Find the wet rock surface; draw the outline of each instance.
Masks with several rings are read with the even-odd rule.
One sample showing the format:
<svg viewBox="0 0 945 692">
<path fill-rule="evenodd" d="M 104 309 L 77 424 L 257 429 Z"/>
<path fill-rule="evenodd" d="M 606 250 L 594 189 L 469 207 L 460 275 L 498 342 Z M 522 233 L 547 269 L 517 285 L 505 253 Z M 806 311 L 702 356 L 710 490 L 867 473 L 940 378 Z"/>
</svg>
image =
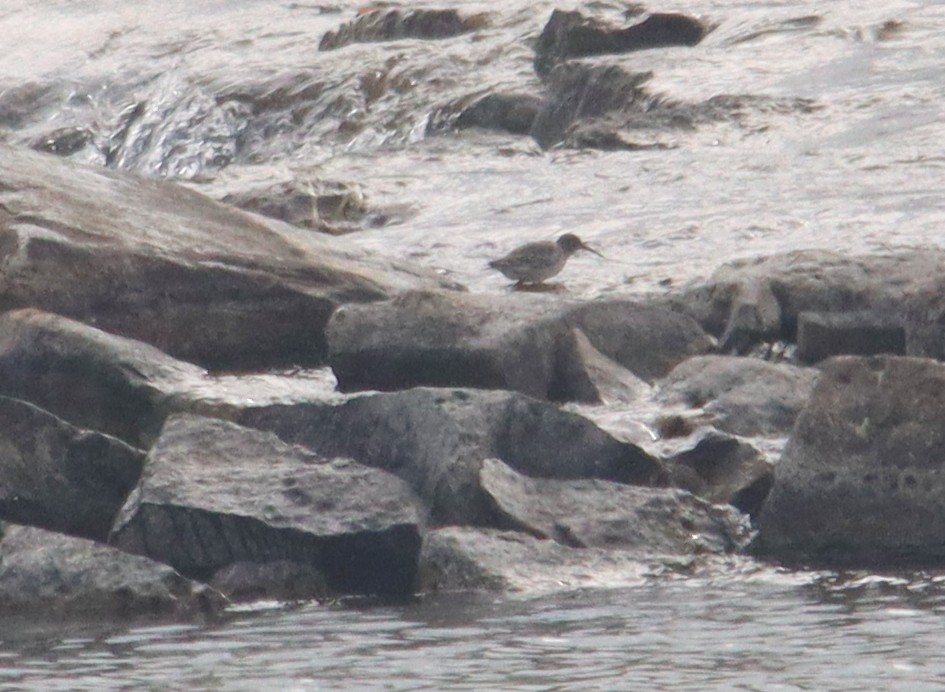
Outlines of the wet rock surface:
<svg viewBox="0 0 945 692">
<path fill-rule="evenodd" d="M 459 386 L 515 390 L 541 399 L 599 401 L 600 392 L 593 382 L 580 331 L 593 348 L 643 379 L 658 377 L 689 356 L 710 351 L 713 342 L 687 317 L 661 307 L 626 301 L 604 301 L 581 304 L 525 295 L 494 298 L 415 291 L 376 306 L 349 306 L 335 313 L 329 325 L 330 364 L 343 391 L 367 389 L 394 390 L 417 386 Z"/>
<path fill-rule="evenodd" d="M 128 618 L 142 616 L 159 616 L 181 618 L 220 611 L 226 600 L 218 593 L 201 584 L 188 580 L 170 567 L 142 557 L 130 555 L 103 544 L 31 527 L 8 524 L 0 542 L 0 611 L 9 616 L 33 613 L 33 617 Z"/>
<path fill-rule="evenodd" d="M 598 478 L 617 482 L 652 485 L 665 481 L 660 463 L 633 444 L 620 442 L 583 417 L 562 411 L 555 406 L 510 392 L 416 388 L 405 392 L 358 396 L 338 406 L 320 405 L 275 406 L 248 410 L 238 419 L 241 424 L 274 432 L 285 441 L 305 446 L 324 456 L 350 456 L 359 462 L 395 473 L 409 483 L 429 508 L 434 522 L 495 526 L 495 512 L 481 491 L 479 473 L 483 458 L 497 457 L 521 473 L 544 478 Z"/>
<path fill-rule="evenodd" d="M 869 358 L 846 356 L 824 362 L 823 372 L 807 406 L 801 414 L 776 469 L 774 486 L 760 514 L 757 551 L 785 561 L 840 566 L 854 565 L 887 566 L 941 564 L 945 559 L 942 540 L 945 496 L 941 490 L 942 463 L 945 458 L 945 426 L 942 421 L 945 404 L 945 366 L 932 360 L 886 356 Z"/>
<path fill-rule="evenodd" d="M 124 550 L 166 562 L 185 574 L 206 580 L 233 563 L 296 562 L 322 573 L 329 588 L 338 593 L 411 594 L 420 544 L 421 511 L 409 489 L 396 476 L 343 459 L 329 459 L 279 442 L 274 436 L 213 419 L 180 415 L 170 418 L 146 460 L 142 478 L 119 515 L 109 541 Z"/>
<path fill-rule="evenodd" d="M 0 518 L 94 540 L 105 541 L 115 517 L 140 475 L 144 452 L 107 435 L 77 428 L 41 409 L 19 400 L 0 396 Z"/>
<path fill-rule="evenodd" d="M 172 183 L 118 175 L 0 143 L 4 164 L 0 179 L 0 246 L 5 269 L 0 281 L 5 307 L 32 306 L 95 324 L 99 328 L 149 343 L 174 356 L 212 368 L 254 367 L 319 363 L 325 355 L 324 327 L 331 312 L 343 302 L 384 299 L 406 288 L 445 286 L 433 273 L 374 257 L 342 242 L 250 216 Z"/>
<path fill-rule="evenodd" d="M 341 26 L 338 30 L 326 33 L 319 42 L 319 50 L 333 50 L 353 43 L 391 41 L 413 38 L 420 39 L 440 39 L 453 37 L 479 28 L 485 23 L 485 15 L 477 15 L 464 17 L 454 10 L 421 9 L 404 11 L 397 9 L 373 9 L 363 13 L 356 19 Z"/>
</svg>

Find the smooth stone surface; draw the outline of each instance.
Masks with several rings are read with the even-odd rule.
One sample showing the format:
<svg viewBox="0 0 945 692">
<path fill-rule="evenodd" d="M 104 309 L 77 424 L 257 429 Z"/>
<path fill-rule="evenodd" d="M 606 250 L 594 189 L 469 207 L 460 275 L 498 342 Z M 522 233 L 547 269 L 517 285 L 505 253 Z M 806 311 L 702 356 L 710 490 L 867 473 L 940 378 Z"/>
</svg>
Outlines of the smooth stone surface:
<svg viewBox="0 0 945 692">
<path fill-rule="evenodd" d="M 423 518 L 412 491 L 395 476 L 345 459 L 329 459 L 283 443 L 272 435 L 223 421 L 182 414 L 170 418 L 147 458 L 141 481 L 117 518 L 110 542 L 127 551 L 160 560 L 195 578 L 209 579 L 222 568 L 241 562 L 269 563 L 283 560 L 307 565 L 321 572 L 332 591 L 344 593 L 408 594 L 412 593 Z"/>
<path fill-rule="evenodd" d="M 734 434 L 748 436 L 777 436 L 789 433 L 797 416 L 809 397 L 819 373 L 816 369 L 800 367 L 786 363 L 771 363 L 755 358 L 707 355 L 693 357 L 680 364 L 660 383 L 659 402 L 665 405 L 681 405 L 695 409 L 702 409 L 715 428 Z"/>
<path fill-rule="evenodd" d="M 345 242 L 240 211 L 176 184 L 80 165 L 56 156 L 46 155 L 0 143 L 0 209 L 0 259 L 5 267 L 0 283 L 5 308 L 33 306 L 92 324 L 107 331 L 147 342 L 175 357 L 215 369 L 321 364 L 326 352 L 324 328 L 332 311 L 343 302 L 383 300 L 405 289 L 456 287 L 426 270 L 378 257 Z"/>
<path fill-rule="evenodd" d="M 889 567 L 945 564 L 945 403 L 945 364 L 925 359 L 883 356 L 869 358 L 846 356 L 827 360 L 810 400 L 801 414 L 776 469 L 774 485 L 760 515 L 756 551 L 783 561 L 831 566 Z"/>
<path fill-rule="evenodd" d="M 500 515 L 508 521 L 509 527 L 543 539 L 551 539 L 574 548 L 602 548 L 632 551 L 641 555 L 684 555 L 707 552 L 727 552 L 747 544 L 749 532 L 736 511 L 729 507 L 715 506 L 683 490 L 637 487 L 597 480 L 554 480 L 530 478 L 518 473 L 497 459 L 485 459 L 482 464 L 480 479 L 484 490 Z"/>
<path fill-rule="evenodd" d="M 600 401 L 601 392 L 591 379 L 580 339 L 573 330 L 581 330 L 595 350 L 646 381 L 666 374 L 675 365 L 690 356 L 711 350 L 713 342 L 690 318 L 663 307 L 628 301 L 602 301 L 576 303 L 542 295 L 477 296 L 442 292 L 410 292 L 390 301 L 371 306 L 347 306 L 335 312 L 329 325 L 330 362 L 341 390 L 398 390 L 417 386 L 470 387 L 514 390 L 537 398 L 561 401 Z"/>
<path fill-rule="evenodd" d="M 75 427 L 45 411 L 25 402 L 0 396 L 0 518 L 99 541 L 105 541 L 114 519 L 139 477 L 145 453 L 109 436 Z"/>
<path fill-rule="evenodd" d="M 894 324 L 895 318 L 880 319 L 868 313 L 827 313 L 801 312 L 798 316 L 797 345 L 797 359 L 807 363 L 815 363 L 834 355 L 877 355 L 881 354 L 906 355 L 906 329 L 900 324 Z"/>
<path fill-rule="evenodd" d="M 480 489 L 479 469 L 484 458 L 497 457 L 519 472 L 537 477 L 566 479 L 595 478 L 625 483 L 651 485 L 666 482 L 661 464 L 635 445 L 618 441 L 585 418 L 516 393 L 496 391 L 415 388 L 404 392 L 371 394 L 355 397 L 340 405 L 269 406 L 246 410 L 239 419 L 242 424 L 274 432 L 287 442 L 303 445 L 325 456 L 349 456 L 365 464 L 396 473 L 413 487 L 430 509 L 434 522 L 494 526 L 498 522 L 493 509 Z"/>
<path fill-rule="evenodd" d="M 68 617 L 95 618 L 125 618 L 156 615 L 179 618 L 222 610 L 225 600 L 218 592 L 185 578 L 170 567 L 142 557 L 127 554 L 109 546 L 36 528 L 8 524 L 0 545 L 0 613 L 33 619 Z"/>
</svg>

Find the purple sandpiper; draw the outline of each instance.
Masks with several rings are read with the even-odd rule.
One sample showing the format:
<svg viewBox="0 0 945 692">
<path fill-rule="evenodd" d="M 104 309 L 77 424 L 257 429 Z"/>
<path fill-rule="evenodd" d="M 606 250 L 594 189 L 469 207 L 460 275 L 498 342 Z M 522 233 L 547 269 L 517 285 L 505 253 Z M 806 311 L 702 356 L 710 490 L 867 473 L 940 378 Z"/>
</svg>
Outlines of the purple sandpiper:
<svg viewBox="0 0 945 692">
<path fill-rule="evenodd" d="M 490 267 L 497 270 L 510 279 L 515 280 L 518 286 L 526 284 L 539 284 L 560 272 L 570 256 L 579 250 L 585 250 L 602 257 L 600 253 L 585 244 L 574 234 L 569 233 L 561 236 L 555 241 L 544 241 L 528 243 L 515 249 L 505 256 L 489 263 Z"/>
</svg>

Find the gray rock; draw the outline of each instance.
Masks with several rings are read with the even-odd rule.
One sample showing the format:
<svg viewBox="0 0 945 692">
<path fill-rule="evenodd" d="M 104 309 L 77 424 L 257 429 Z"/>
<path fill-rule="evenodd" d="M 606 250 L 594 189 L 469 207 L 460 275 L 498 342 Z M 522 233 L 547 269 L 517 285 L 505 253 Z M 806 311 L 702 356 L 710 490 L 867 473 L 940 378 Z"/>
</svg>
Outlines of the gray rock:
<svg viewBox="0 0 945 692">
<path fill-rule="evenodd" d="M 426 502 L 436 523 L 496 525 L 495 513 L 480 488 L 479 473 L 482 460 L 495 456 L 521 473 L 538 477 L 570 479 L 589 478 L 648 485 L 665 481 L 661 465 L 635 445 L 620 442 L 583 417 L 563 411 L 554 406 L 512 392 L 416 388 L 403 392 L 358 396 L 338 406 L 321 405 L 271 406 L 245 410 L 239 420 L 242 424 L 272 431 L 288 442 L 304 445 L 325 456 L 349 456 L 365 464 L 391 471 L 407 481 Z"/>
<path fill-rule="evenodd" d="M 209 579 L 222 568 L 241 562 L 267 563 L 287 561 L 309 566 L 324 574 L 328 586 L 336 592 L 400 594 L 413 593 L 422 517 L 412 492 L 397 477 L 344 459 L 328 459 L 280 442 L 275 436 L 217 420 L 181 414 L 168 419 L 157 442 L 148 454 L 142 479 L 117 518 L 110 541 L 124 550 L 159 560 L 194 578 Z"/>
<path fill-rule="evenodd" d="M 896 318 L 889 316 L 883 318 L 867 313 L 827 313 L 801 312 L 798 316 L 797 343 L 797 358 L 803 362 L 815 363 L 833 355 L 877 355 L 881 354 L 906 355 L 906 333 L 903 325 L 893 323 Z"/>
<path fill-rule="evenodd" d="M 537 42 L 534 66 L 539 75 L 547 74 L 554 65 L 567 58 L 619 53 L 670 46 L 692 46 L 698 44 L 707 32 L 707 27 L 697 19 L 679 14 L 650 14 L 642 21 L 629 27 L 621 28 L 583 15 L 575 11 L 570 12 L 554 9 Z"/>
<path fill-rule="evenodd" d="M 217 592 L 183 577 L 170 567 L 139 556 L 129 555 L 107 545 L 24 526 L 8 525 L 6 533 L 0 542 L 0 611 L 8 616 L 28 616 L 32 619 L 65 617 L 116 618 L 160 615 L 177 617 L 220 611 L 226 600 Z"/>
<path fill-rule="evenodd" d="M 726 432 L 747 436 L 787 434 L 808 398 L 819 373 L 815 369 L 799 367 L 785 363 L 771 363 L 755 358 L 707 355 L 690 358 L 676 367 L 662 382 L 658 400 L 665 405 L 683 405 L 690 408 L 703 409 L 715 427 Z"/>
<path fill-rule="evenodd" d="M 775 471 L 775 483 L 760 515 L 757 552 L 790 562 L 810 562 L 831 566 L 887 567 L 914 564 L 942 564 L 945 560 L 945 489 L 942 484 L 945 455 L 945 365 L 931 360 L 888 356 L 867 358 L 846 356 L 827 360 L 810 400 L 801 414 Z"/>
<path fill-rule="evenodd" d="M 331 313 L 340 303 L 386 299 L 401 290 L 448 286 L 433 273 L 382 259 L 342 241 L 241 212 L 177 185 L 94 168 L 0 143 L 4 165 L 0 175 L 0 245 L 4 267 L 0 288 L 6 308 L 33 306 L 84 321 L 110 332 L 145 341 L 178 358 L 214 368 L 244 368 L 290 364 L 318 364 L 325 356 L 324 328 Z"/>
<path fill-rule="evenodd" d="M 357 19 L 343 25 L 337 31 L 325 33 L 320 42 L 318 50 L 333 50 L 356 42 L 374 42 L 400 40 L 409 38 L 430 39 L 439 39 L 452 37 L 479 28 L 483 23 L 483 15 L 464 18 L 456 10 L 445 10 L 423 9 L 404 11 L 397 9 L 384 10 L 375 9 L 359 15 Z"/>
<path fill-rule="evenodd" d="M 285 560 L 278 560 L 270 562 L 241 562 L 233 563 L 217 571 L 210 580 L 210 585 L 233 602 L 248 602 L 264 600 L 295 601 L 323 600 L 332 596 L 332 592 L 323 573 L 312 565 Z"/>
<path fill-rule="evenodd" d="M 653 567 L 636 554 L 621 551 L 591 548 L 576 550 L 550 540 L 541 540 L 519 532 L 476 529 L 464 527 L 447 527 L 426 533 L 421 553 L 418 582 L 420 592 L 475 590 L 534 594 L 585 588 L 610 588 L 642 585 Z"/>
<path fill-rule="evenodd" d="M 109 436 L 75 427 L 41 409 L 19 400 L 0 396 L 0 518 L 104 542 L 114 519 L 139 477 L 145 453 Z"/>
<path fill-rule="evenodd" d="M 177 360 L 144 343 L 110 334 L 70 319 L 32 309 L 22 309 L 0 314 L 0 394 L 23 399 L 53 413 L 74 425 L 113 435 L 135 446 L 146 448 L 152 443 L 168 415 L 180 411 L 199 412 L 220 417 L 231 417 L 244 407 L 275 402 L 307 401 L 329 397 L 330 389 L 303 377 L 255 376 L 210 376 L 202 368 Z"/>
<path fill-rule="evenodd" d="M 330 362 L 343 392 L 364 389 L 393 390 L 419 386 L 455 386 L 515 390 L 537 398 L 556 400 L 599 401 L 601 395 L 588 373 L 579 339 L 572 330 L 579 329 L 599 352 L 645 380 L 662 376 L 683 359 L 712 349 L 713 343 L 692 320 L 667 308 L 626 301 L 604 301 L 580 304 L 539 295 L 477 296 L 439 292 L 411 292 L 377 305 L 347 306 L 335 312 L 329 325 Z"/>
<path fill-rule="evenodd" d="M 482 464 L 480 479 L 483 489 L 509 527 L 543 539 L 551 538 L 562 544 L 577 548 L 593 547 L 631 551 L 641 555 L 690 554 L 705 552 L 727 552 L 746 545 L 749 535 L 740 517 L 731 507 L 715 506 L 683 490 L 637 487 L 597 480 L 573 480 L 567 481 L 531 478 L 519 474 L 498 459 L 485 459 Z"/>
</svg>

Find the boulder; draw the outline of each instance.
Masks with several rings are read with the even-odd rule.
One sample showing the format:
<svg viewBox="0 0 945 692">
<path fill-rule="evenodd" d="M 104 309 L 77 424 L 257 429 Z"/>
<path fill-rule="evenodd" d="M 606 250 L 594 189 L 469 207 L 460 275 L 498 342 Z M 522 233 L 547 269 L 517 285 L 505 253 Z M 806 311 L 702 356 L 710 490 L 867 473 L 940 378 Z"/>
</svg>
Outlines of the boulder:
<svg viewBox="0 0 945 692">
<path fill-rule="evenodd" d="M 469 17 L 463 17 L 455 10 L 420 9 L 405 11 L 397 9 L 374 9 L 360 14 L 354 21 L 342 25 L 337 31 L 325 33 L 319 44 L 319 50 L 332 50 L 354 43 L 392 41 L 410 38 L 425 39 L 441 39 L 456 36 L 479 28 L 484 25 L 484 15 L 476 15 Z"/>
<path fill-rule="evenodd" d="M 507 132 L 519 135 L 529 134 L 542 101 L 536 96 L 525 94 L 490 93 L 463 107 L 455 118 L 454 125 L 459 129 L 474 127 Z"/>
<path fill-rule="evenodd" d="M 858 319 L 886 325 L 893 319 L 906 329 L 906 354 L 942 358 L 945 354 L 945 279 L 941 278 L 945 264 L 945 251 L 931 248 L 887 254 L 852 256 L 822 250 L 798 251 L 765 257 L 737 260 L 720 267 L 708 281 L 685 288 L 673 301 L 677 308 L 694 317 L 709 333 L 720 336 L 722 350 L 740 353 L 748 352 L 757 342 L 779 340 L 795 341 L 799 316 L 802 312 L 842 314 L 855 313 Z"/>
<path fill-rule="evenodd" d="M 480 482 L 485 493 L 509 527 L 543 539 L 550 539 L 575 548 L 602 548 L 632 551 L 640 555 L 689 554 L 705 552 L 727 552 L 745 545 L 749 536 L 739 514 L 730 507 L 715 506 L 683 490 L 638 487 L 598 480 L 558 480 L 531 478 L 518 473 L 497 459 L 485 459 L 482 464 Z"/>
<path fill-rule="evenodd" d="M 129 555 L 109 546 L 32 527 L 9 525 L 0 543 L 0 610 L 6 617 L 27 615 L 33 620 L 40 618 L 81 617 L 94 619 L 160 615 L 178 617 L 221 611 L 226 601 L 219 593 L 185 578 L 170 567 L 139 556 Z"/>
<path fill-rule="evenodd" d="M 596 548 L 574 549 L 550 540 L 542 540 L 519 532 L 463 527 L 445 527 L 425 534 L 417 578 L 420 592 L 471 590 L 526 593 L 531 596 L 543 593 L 589 588 L 613 588 L 643 585 L 654 566 L 633 553 Z"/>
<path fill-rule="evenodd" d="M 807 363 L 815 363 L 833 355 L 877 355 L 881 354 L 906 355 L 906 334 L 903 324 L 896 324 L 888 316 L 882 320 L 876 315 L 856 313 L 827 313 L 801 312 L 798 316 L 797 343 L 797 359 Z"/>
<path fill-rule="evenodd" d="M 785 363 L 771 363 L 755 358 L 709 355 L 692 357 L 679 365 L 661 382 L 658 400 L 664 405 L 680 405 L 703 410 L 714 427 L 733 434 L 748 436 L 785 436 L 791 429 L 797 416 L 809 397 L 819 372 L 815 369 L 801 367 Z"/>
<path fill-rule="evenodd" d="M 107 435 L 77 428 L 41 409 L 19 400 L 0 396 L 0 518 L 104 542 L 114 519 L 139 477 L 145 453 Z"/>
<path fill-rule="evenodd" d="M 412 594 L 423 518 L 412 492 L 396 476 L 344 459 L 323 457 L 279 441 L 273 435 L 241 427 L 225 421 L 181 414 L 170 417 L 146 460 L 142 477 L 116 521 L 109 541 L 124 550 L 170 564 L 185 575 L 204 580 L 237 563 L 296 562 L 323 573 L 327 586 L 337 593 Z"/>
<path fill-rule="evenodd" d="M 596 350 L 645 380 L 662 376 L 683 359 L 712 349 L 712 341 L 687 317 L 662 307 L 621 300 L 575 303 L 540 295 L 477 296 L 439 292 L 410 292 L 378 305 L 347 306 L 335 312 L 329 325 L 330 362 L 342 391 L 370 389 L 395 390 L 418 386 L 441 386 L 515 390 L 537 398 L 554 400 L 600 401 L 600 395 L 584 358 L 587 352 L 573 330 L 581 330 Z"/>
<path fill-rule="evenodd" d="M 871 568 L 945 564 L 945 494 L 943 464 L 945 457 L 945 366 L 932 360 L 892 356 L 864 357 L 842 356 L 826 361 L 812 396 L 800 416 L 775 471 L 775 482 L 760 514 L 756 552 L 792 563 L 810 563 L 834 567 L 863 566 Z"/>
<path fill-rule="evenodd" d="M 584 15 L 576 11 L 565 11 L 554 9 L 539 38 L 535 50 L 534 68 L 539 75 L 545 75 L 558 63 L 569 58 L 628 52 L 670 46 L 694 46 L 700 42 L 709 29 L 696 18 L 674 13 L 651 13 L 642 21 L 628 27 L 622 28 Z"/>
<path fill-rule="evenodd" d="M 430 272 L 380 258 L 347 243 L 233 209 L 176 184 L 79 165 L 68 160 L 0 143 L 0 155 L 5 163 L 0 175 L 0 253 L 4 269 L 0 284 L 5 308 L 32 306 L 90 323 L 104 330 L 149 343 L 178 358 L 212 368 L 242 368 L 321 363 L 326 351 L 324 328 L 332 311 L 344 302 L 382 300 L 408 288 L 454 287 Z"/>
<path fill-rule="evenodd" d="M 318 383 L 304 376 L 254 375 L 211 376 L 200 367 L 174 359 L 148 344 L 110 334 L 70 319 L 33 309 L 21 309 L 0 314 L 0 394 L 28 401 L 79 427 L 106 433 L 137 447 L 147 448 L 153 442 L 167 416 L 176 411 L 192 411 L 228 418 L 246 406 L 330 398 L 333 383 Z"/>
<path fill-rule="evenodd" d="M 645 485 L 661 484 L 665 479 L 660 463 L 634 445 L 618 441 L 585 418 L 519 394 L 497 391 L 416 388 L 402 392 L 356 396 L 340 405 L 263 406 L 243 411 L 238 421 L 244 425 L 272 431 L 287 442 L 303 445 L 325 456 L 349 456 L 365 464 L 390 471 L 405 479 L 425 501 L 435 522 L 495 526 L 498 520 L 481 488 L 479 474 L 483 459 L 497 457 L 522 474 L 538 477 L 568 479 L 591 478 Z"/>
</svg>

